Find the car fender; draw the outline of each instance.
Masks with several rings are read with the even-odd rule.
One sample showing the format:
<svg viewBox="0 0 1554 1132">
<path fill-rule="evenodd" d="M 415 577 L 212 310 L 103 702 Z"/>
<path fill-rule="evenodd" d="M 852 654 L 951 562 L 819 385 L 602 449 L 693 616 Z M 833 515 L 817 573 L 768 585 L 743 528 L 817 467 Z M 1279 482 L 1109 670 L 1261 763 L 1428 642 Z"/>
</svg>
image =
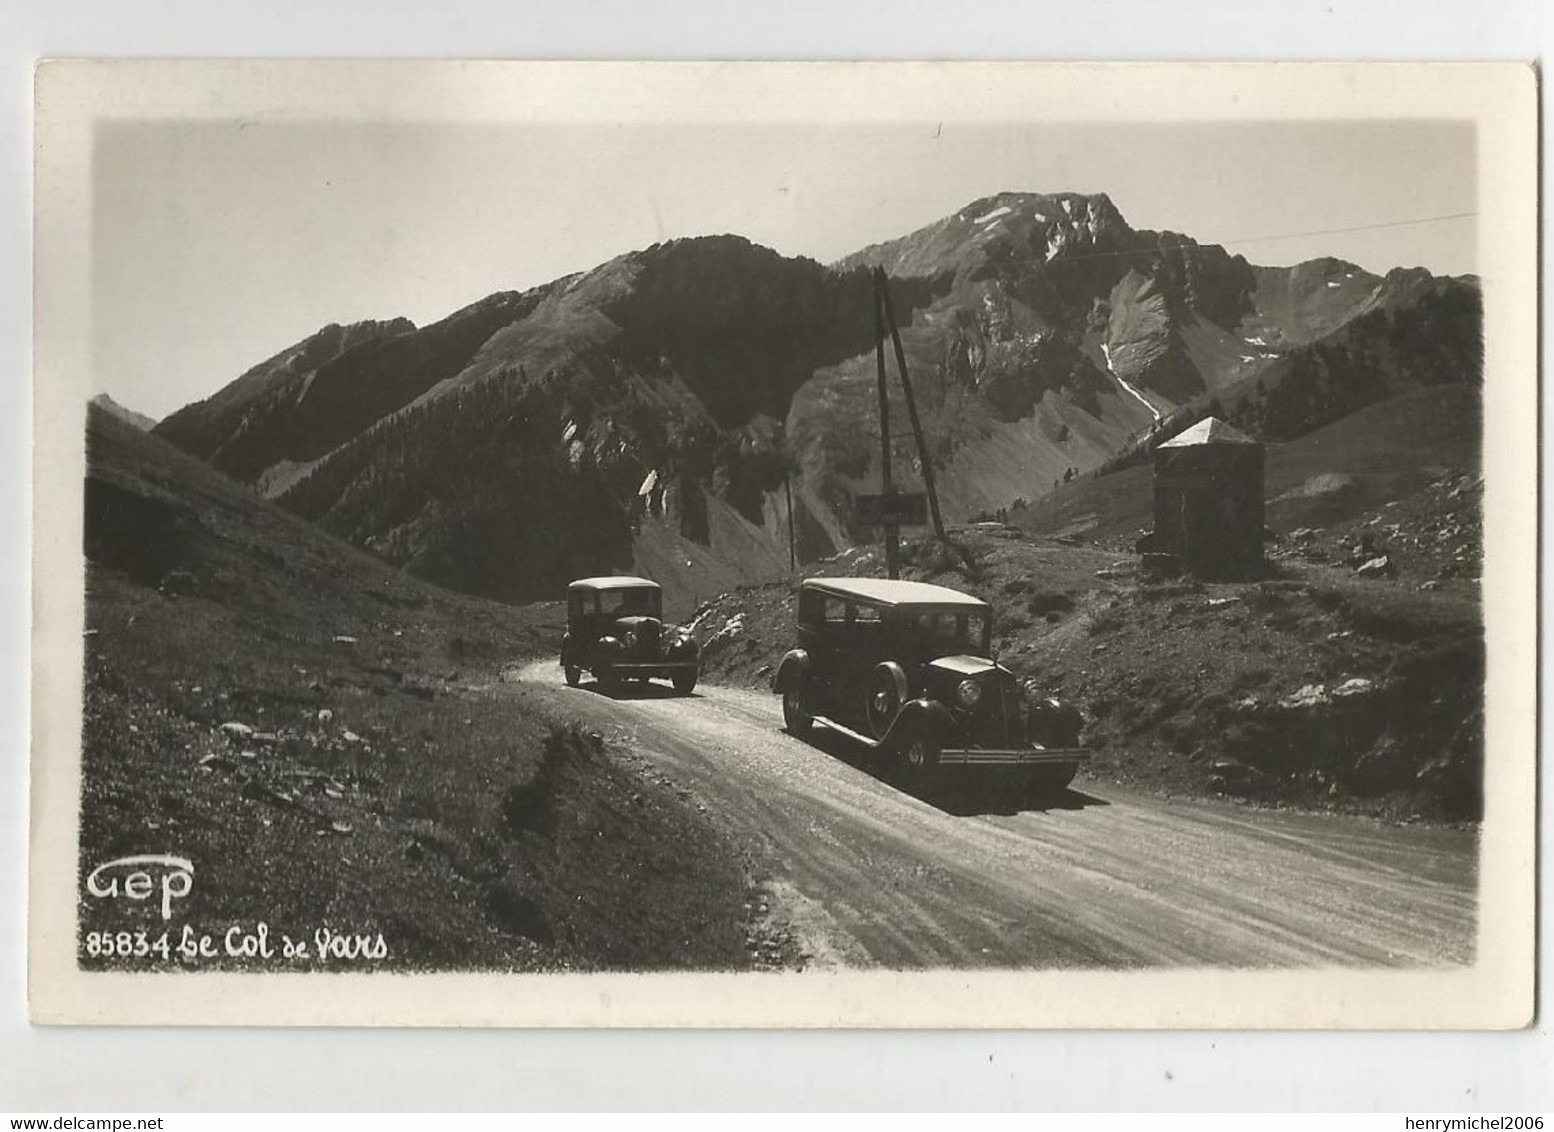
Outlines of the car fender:
<svg viewBox="0 0 1554 1132">
<path fill-rule="evenodd" d="M 673 643 L 666 647 L 665 654 L 667 659 L 674 660 L 684 660 L 688 662 L 694 662 L 699 661 L 700 646 L 693 636 L 687 636 L 677 644 Z"/>
<path fill-rule="evenodd" d="M 880 741 L 880 749 L 892 751 L 900 749 L 913 738 L 926 734 L 935 744 L 941 744 L 952 728 L 953 720 L 949 709 L 936 700 L 920 698 L 908 701 L 903 705 L 885 736 Z"/>
<path fill-rule="evenodd" d="M 773 678 L 772 687 L 774 692 L 783 693 L 801 685 L 808 675 L 810 667 L 810 659 L 806 650 L 796 649 L 786 653 L 779 665 Z"/>
<path fill-rule="evenodd" d="M 1033 739 L 1045 748 L 1066 748 L 1079 746 L 1080 737 L 1084 724 L 1083 715 L 1072 704 L 1053 698 L 1034 699 L 1029 708 L 1029 729 Z"/>
</svg>

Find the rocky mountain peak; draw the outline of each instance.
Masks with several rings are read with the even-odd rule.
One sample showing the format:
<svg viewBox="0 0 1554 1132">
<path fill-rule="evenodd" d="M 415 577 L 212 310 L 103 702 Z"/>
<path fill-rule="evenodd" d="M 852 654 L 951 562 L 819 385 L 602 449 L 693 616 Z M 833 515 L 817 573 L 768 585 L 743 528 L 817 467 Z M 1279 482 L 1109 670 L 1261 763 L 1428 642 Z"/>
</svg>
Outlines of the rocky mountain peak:
<svg viewBox="0 0 1554 1132">
<path fill-rule="evenodd" d="M 837 270 L 879 265 L 895 277 L 925 277 L 945 273 L 975 273 L 987 263 L 1027 262 L 1042 263 L 1067 255 L 1114 249 L 1129 242 L 1134 232 L 1107 195 L 1065 191 L 1052 193 L 1002 192 L 975 200 L 954 213 L 898 239 L 864 248 L 832 265 Z"/>
</svg>

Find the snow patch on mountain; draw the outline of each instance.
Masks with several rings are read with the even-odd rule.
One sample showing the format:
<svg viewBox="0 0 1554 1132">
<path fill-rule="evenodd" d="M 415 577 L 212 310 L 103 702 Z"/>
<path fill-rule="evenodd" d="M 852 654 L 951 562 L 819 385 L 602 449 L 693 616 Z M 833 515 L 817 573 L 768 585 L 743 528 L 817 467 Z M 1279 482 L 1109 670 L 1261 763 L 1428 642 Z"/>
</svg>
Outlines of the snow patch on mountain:
<svg viewBox="0 0 1554 1132">
<path fill-rule="evenodd" d="M 1119 375 L 1113 367 L 1109 346 L 1103 342 L 1100 347 L 1105 358 L 1107 371 L 1118 382 L 1121 387 L 1149 410 L 1154 420 L 1158 422 L 1162 419 L 1162 415 L 1140 390 Z"/>
</svg>

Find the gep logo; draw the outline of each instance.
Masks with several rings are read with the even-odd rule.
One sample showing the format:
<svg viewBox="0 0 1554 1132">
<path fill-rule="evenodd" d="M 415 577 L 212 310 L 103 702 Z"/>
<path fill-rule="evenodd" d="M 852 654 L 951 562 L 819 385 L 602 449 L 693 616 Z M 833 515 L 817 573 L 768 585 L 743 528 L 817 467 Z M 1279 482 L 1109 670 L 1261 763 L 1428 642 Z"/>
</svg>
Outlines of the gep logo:
<svg viewBox="0 0 1554 1132">
<path fill-rule="evenodd" d="M 192 890 L 193 862 L 187 859 L 173 856 L 152 854 L 125 857 L 101 864 L 87 877 L 86 886 L 90 895 L 99 898 L 124 896 L 134 901 L 143 901 L 159 893 L 162 919 L 170 919 L 172 900 L 185 898 Z"/>
</svg>

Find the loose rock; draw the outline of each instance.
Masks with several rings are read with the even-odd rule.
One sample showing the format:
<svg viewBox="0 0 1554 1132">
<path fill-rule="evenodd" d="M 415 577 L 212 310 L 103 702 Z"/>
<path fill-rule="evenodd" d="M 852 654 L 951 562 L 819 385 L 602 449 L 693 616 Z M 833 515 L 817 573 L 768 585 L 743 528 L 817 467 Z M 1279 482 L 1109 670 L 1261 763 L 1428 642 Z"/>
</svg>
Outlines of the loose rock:
<svg viewBox="0 0 1554 1132">
<path fill-rule="evenodd" d="M 1283 698 L 1280 702 L 1284 708 L 1300 708 L 1316 706 L 1330 702 L 1330 698 L 1323 686 L 1319 684 L 1309 684 L 1303 686 L 1290 695 Z"/>
<path fill-rule="evenodd" d="M 1395 567 L 1387 555 L 1382 555 L 1369 559 L 1359 566 L 1356 571 L 1357 575 L 1364 577 L 1390 577 L 1396 573 Z"/>
</svg>

